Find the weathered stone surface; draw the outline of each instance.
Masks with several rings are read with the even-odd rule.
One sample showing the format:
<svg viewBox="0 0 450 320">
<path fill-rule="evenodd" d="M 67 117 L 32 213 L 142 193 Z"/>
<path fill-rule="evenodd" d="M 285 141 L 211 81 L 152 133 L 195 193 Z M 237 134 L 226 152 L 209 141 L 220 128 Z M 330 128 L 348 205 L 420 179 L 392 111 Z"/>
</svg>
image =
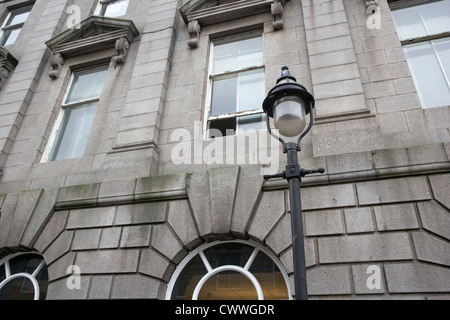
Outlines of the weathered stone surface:
<svg viewBox="0 0 450 320">
<path fill-rule="evenodd" d="M 241 166 L 235 201 L 233 214 L 231 224 L 231 232 L 240 235 L 244 235 L 250 218 L 257 204 L 257 201 L 262 191 L 263 177 L 261 173 L 261 168 L 258 166 Z"/>
<path fill-rule="evenodd" d="M 413 255 L 411 249 L 407 233 L 391 233 L 387 234 L 355 235 L 353 236 L 318 238 L 319 258 L 320 263 L 362 262 L 369 261 L 382 261 L 412 259 Z"/>
<path fill-rule="evenodd" d="M 335 295 L 342 294 L 344 295 L 352 293 L 350 279 L 350 274 L 347 266 L 321 266 L 306 270 L 307 274 L 308 292 L 309 295 Z"/>
<path fill-rule="evenodd" d="M 200 239 L 195 225 L 192 216 L 187 199 L 178 201 L 173 201 L 169 202 L 168 222 L 175 232 L 180 240 L 181 240 L 186 247 L 191 248 L 199 243 Z"/>
<path fill-rule="evenodd" d="M 52 216 L 37 240 L 35 244 L 35 248 L 41 252 L 43 252 L 58 235 L 65 229 L 67 220 L 69 215 L 69 211 L 59 211 L 52 215 Z"/>
<path fill-rule="evenodd" d="M 197 172 L 188 176 L 188 180 L 187 193 L 189 197 L 189 201 L 193 210 L 195 221 L 199 229 L 200 235 L 204 236 L 212 234 L 212 223 L 211 206 L 210 193 L 208 173 L 206 170 L 202 172 Z"/>
<path fill-rule="evenodd" d="M 251 236 L 261 240 L 264 240 L 275 225 L 284 213 L 285 212 L 284 203 L 284 191 L 274 191 L 272 192 L 264 192 L 254 217 L 249 228 L 248 234 Z"/>
<path fill-rule="evenodd" d="M 98 275 L 100 276 L 93 276 L 91 280 L 91 283 L 89 292 L 88 299 L 98 300 L 102 300 L 109 299 L 112 284 L 113 280 L 113 276 L 104 276 Z"/>
<path fill-rule="evenodd" d="M 49 264 L 60 257 L 68 252 L 69 252 L 72 243 L 73 235 L 74 231 L 65 231 L 49 246 L 43 254 L 45 258 L 46 263 Z"/>
<path fill-rule="evenodd" d="M 445 174 L 441 175 L 429 176 L 430 181 L 436 200 L 442 204 L 447 207 L 446 208 L 450 210 L 450 174 Z"/>
<path fill-rule="evenodd" d="M 341 185 L 335 185 L 316 187 L 301 187 L 302 207 L 303 210 L 318 209 L 332 208 L 337 207 L 352 206 L 356 205 L 356 199 L 353 187 L 351 184 L 345 184 Z"/>
<path fill-rule="evenodd" d="M 421 263 L 390 263 L 385 265 L 384 269 L 385 271 L 388 289 L 389 293 L 410 293 L 443 292 L 450 292 L 450 269 L 445 267 L 437 266 L 431 264 Z"/>
<path fill-rule="evenodd" d="M 410 177 L 406 178 L 402 178 L 357 183 L 356 185 L 359 203 L 362 205 L 373 204 L 396 202 L 414 201 L 431 199 L 431 195 L 429 191 L 425 177 Z"/>
<path fill-rule="evenodd" d="M 123 228 L 120 246 L 124 248 L 143 247 L 149 247 L 152 226 L 148 225 L 142 225 L 140 226 L 132 226 Z"/>
<path fill-rule="evenodd" d="M 67 286 L 67 279 L 62 279 L 57 281 L 49 284 L 46 300 L 83 300 L 87 298 L 88 292 L 89 287 L 90 277 L 86 276 L 81 276 L 80 280 L 81 282 L 81 290 L 69 290 Z"/>
<path fill-rule="evenodd" d="M 181 261 L 182 257 L 186 255 L 186 253 L 179 241 L 170 229 L 167 224 L 161 224 L 153 226 L 152 238 L 151 241 L 151 246 L 156 250 L 162 254 L 167 258 L 177 264 Z"/>
<path fill-rule="evenodd" d="M 152 277 L 158 278 L 168 282 L 170 279 L 170 277 L 174 270 L 174 265 L 153 250 L 143 250 L 141 254 L 140 262 L 138 272 L 148 275 Z"/>
<path fill-rule="evenodd" d="M 306 236 L 329 235 L 338 234 L 342 234 L 343 230 L 341 212 L 340 210 L 330 210 L 326 211 L 318 211 L 306 212 L 304 213 L 305 227 L 306 232 L 305 233 Z"/>
<path fill-rule="evenodd" d="M 397 230 L 410 229 L 415 229 L 419 228 L 419 227 L 413 203 L 409 204 L 402 204 L 396 205 L 378 206 L 374 207 L 375 216 L 378 230 L 381 231 Z"/>
<path fill-rule="evenodd" d="M 113 224 L 116 207 L 104 207 L 106 208 L 85 209 L 77 210 L 73 210 L 70 212 L 67 224 L 67 229 L 87 228 L 94 227 L 103 227 L 110 226 Z"/>
<path fill-rule="evenodd" d="M 125 275 L 117 276 L 115 280 L 111 298 L 114 299 L 164 299 L 160 292 L 160 287 L 162 284 L 161 282 L 155 279 L 146 276 L 135 274 L 137 275 Z"/>
<path fill-rule="evenodd" d="M 76 230 L 72 246 L 72 250 L 90 250 L 98 248 L 100 238 L 101 230 L 102 229 L 89 229 L 85 230 Z"/>
<path fill-rule="evenodd" d="M 439 264 L 447 266 L 450 266 L 450 243 L 447 241 L 430 234 L 423 232 L 413 232 L 412 236 L 418 260 Z"/>
<path fill-rule="evenodd" d="M 164 222 L 166 218 L 167 202 L 151 202 L 147 203 L 128 205 L 118 206 L 115 221 L 115 225 L 129 225 L 133 224 L 154 223 L 159 223 Z"/>
<path fill-rule="evenodd" d="M 374 225 L 370 208 L 363 207 L 365 208 L 349 208 L 344 209 L 344 214 L 347 233 L 359 233 L 370 232 L 374 231 Z"/>
<path fill-rule="evenodd" d="M 209 170 L 209 182 L 211 201 L 211 208 L 213 228 L 213 234 L 226 234 L 230 232 L 231 226 L 231 220 L 233 212 L 237 185 L 240 171 L 240 167 L 236 166 L 237 167 L 232 167 L 214 168 Z"/>
<path fill-rule="evenodd" d="M 139 250 L 103 250 L 99 251 L 93 251 L 79 252 L 76 257 L 75 264 L 80 267 L 83 274 L 104 274 L 125 273 L 136 272 L 138 264 Z"/>
<path fill-rule="evenodd" d="M 450 213 L 435 201 L 428 202 L 422 202 L 418 203 L 419 213 L 424 229 L 437 234 L 449 240 L 450 240 Z"/>
</svg>

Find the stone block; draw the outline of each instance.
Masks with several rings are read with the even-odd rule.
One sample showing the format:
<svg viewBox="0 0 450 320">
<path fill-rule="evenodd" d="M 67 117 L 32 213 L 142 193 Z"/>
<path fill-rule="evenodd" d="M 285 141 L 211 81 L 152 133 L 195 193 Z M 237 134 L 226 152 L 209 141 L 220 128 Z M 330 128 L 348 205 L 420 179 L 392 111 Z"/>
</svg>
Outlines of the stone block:
<svg viewBox="0 0 450 320">
<path fill-rule="evenodd" d="M 446 208 L 450 210 L 450 174 L 444 174 L 440 175 L 434 175 L 429 177 L 429 178 L 433 192 L 437 201 L 438 201 L 445 206 L 446 206 Z"/>
<path fill-rule="evenodd" d="M 74 265 L 75 258 L 76 254 L 76 252 L 71 251 L 54 261 L 49 265 L 47 261 L 46 262 L 48 269 L 48 274 L 50 283 L 51 282 L 61 278 L 66 278 L 67 280 L 67 277 L 70 272 L 70 269 L 68 273 L 68 267 Z"/>
<path fill-rule="evenodd" d="M 65 229 L 69 213 L 69 211 L 60 211 L 54 213 L 40 234 L 34 246 L 39 252 L 43 252 L 56 238 Z"/>
<path fill-rule="evenodd" d="M 10 193 L 6 195 L 6 196 L 1 209 L 0 224 L 0 247 L 6 246 L 9 240 L 8 239 L 12 225 L 13 225 L 14 216 L 19 198 L 19 194 L 15 193 Z"/>
<path fill-rule="evenodd" d="M 307 270 L 307 274 L 308 292 L 309 295 L 348 295 L 352 293 L 350 275 L 349 270 L 347 266 L 320 266 L 322 267 L 317 267 Z"/>
<path fill-rule="evenodd" d="M 164 299 L 164 297 L 161 293 L 160 287 L 164 285 L 161 281 L 142 275 L 137 274 L 135 275 L 120 275 L 115 278 L 114 285 L 112 290 L 111 299 Z"/>
<path fill-rule="evenodd" d="M 102 250 L 98 251 L 83 251 L 78 253 L 75 262 L 76 265 L 80 267 L 82 274 L 104 274 L 127 273 L 136 272 L 139 258 L 139 250 Z"/>
<path fill-rule="evenodd" d="M 186 174 L 174 174 L 176 175 L 162 176 L 154 176 L 145 178 L 141 178 L 137 180 L 135 193 L 136 195 L 145 194 L 152 194 L 157 195 L 165 192 L 169 192 L 184 191 L 186 188 Z"/>
<path fill-rule="evenodd" d="M 98 183 L 94 184 L 82 185 L 66 187 L 61 188 L 57 199 L 57 203 L 61 205 L 71 205 L 72 203 L 81 204 L 91 205 L 95 203 L 98 196 L 101 185 L 102 184 Z"/>
<path fill-rule="evenodd" d="M 151 202 L 147 203 L 137 204 L 118 206 L 116 216 L 115 225 L 127 225 L 149 223 L 159 223 L 164 222 L 166 218 L 167 202 Z"/>
<path fill-rule="evenodd" d="M 97 249 L 99 244 L 101 229 L 89 229 L 87 230 L 77 230 L 74 237 L 72 246 L 72 250 L 88 250 Z"/>
<path fill-rule="evenodd" d="M 395 260 L 413 259 L 413 255 L 407 233 L 387 233 L 385 234 L 357 235 L 340 237 L 324 237 L 318 239 L 319 259 L 320 263 L 364 262 L 370 261 Z"/>
<path fill-rule="evenodd" d="M 389 179 L 383 180 L 357 183 L 356 186 L 358 196 L 359 204 L 363 205 L 385 203 L 404 202 L 408 201 L 427 200 L 431 198 L 426 179 L 425 177 L 408 177 L 406 178 Z"/>
<path fill-rule="evenodd" d="M 179 238 L 187 248 L 192 248 L 199 243 L 200 239 L 190 210 L 189 205 L 187 200 L 181 200 L 177 201 L 173 201 L 169 202 L 168 222 Z"/>
<path fill-rule="evenodd" d="M 370 208 L 364 207 L 362 208 L 349 208 L 344 209 L 344 214 L 347 233 L 355 233 L 374 232 L 374 224 Z"/>
<path fill-rule="evenodd" d="M 149 247 L 150 241 L 151 231 L 152 227 L 148 225 L 142 225 L 138 226 L 124 227 L 123 230 L 121 239 L 120 246 L 124 248 L 143 247 Z"/>
<path fill-rule="evenodd" d="M 436 266 L 431 264 L 419 263 L 389 263 L 384 266 L 389 294 L 390 293 L 421 293 L 450 292 L 450 269 L 446 267 Z"/>
<path fill-rule="evenodd" d="M 381 231 L 402 230 L 407 229 L 415 229 L 419 228 L 419 227 L 414 206 L 411 202 L 411 204 L 405 204 L 382 206 L 378 206 L 374 207 L 375 216 L 378 230 Z"/>
<path fill-rule="evenodd" d="M 262 192 L 263 176 L 261 173 L 261 168 L 258 166 L 242 166 L 240 170 L 240 174 L 237 187 L 234 208 L 234 213 L 231 222 L 231 232 L 241 235 L 245 234 L 249 220 L 256 207 L 259 198 Z"/>
<path fill-rule="evenodd" d="M 450 214 L 447 210 L 442 207 L 435 201 L 431 201 L 429 202 L 419 202 L 418 205 L 419 213 L 423 228 L 431 232 L 450 240 Z"/>
<path fill-rule="evenodd" d="M 189 175 L 188 178 L 187 189 L 186 189 L 193 212 L 194 217 L 201 236 L 206 236 L 212 234 L 212 220 L 211 209 L 210 194 L 208 172 L 204 171 L 202 172 L 197 172 Z"/>
<path fill-rule="evenodd" d="M 342 219 L 340 210 L 329 210 L 327 211 L 318 211 L 306 212 L 304 213 L 305 229 L 305 235 L 308 236 L 329 235 L 338 234 L 342 234 L 343 230 Z"/>
<path fill-rule="evenodd" d="M 350 153 L 338 155 L 334 155 L 327 157 L 327 173 L 330 174 L 350 172 L 358 171 L 373 170 L 373 160 L 371 152 L 362 152 L 360 153 Z"/>
<path fill-rule="evenodd" d="M 181 260 L 187 253 L 171 230 L 167 224 L 153 225 L 153 230 L 151 242 L 152 247 L 163 255 L 168 259 L 172 261 L 177 265 Z"/>
<path fill-rule="evenodd" d="M 88 299 L 97 300 L 104 300 L 109 299 L 110 295 L 110 293 L 113 281 L 113 276 L 104 276 L 98 275 L 100 276 L 93 276 L 91 280 L 91 284 L 89 292 Z"/>
<path fill-rule="evenodd" d="M 72 231 L 64 231 L 43 253 L 43 255 L 47 264 L 51 264 L 51 263 L 59 258 L 69 252 L 73 240 L 73 236 L 74 232 Z"/>
<path fill-rule="evenodd" d="M 412 234 L 414 245 L 417 255 L 418 260 L 423 261 L 434 263 L 446 266 L 450 266 L 450 243 L 433 235 L 423 232 L 413 232 Z"/>
<path fill-rule="evenodd" d="M 91 228 L 92 227 L 101 227 L 112 226 L 114 219 L 116 208 L 114 207 L 101 207 L 99 208 L 87 209 L 73 210 L 70 212 L 67 224 L 67 229 Z"/>
<path fill-rule="evenodd" d="M 34 210 L 32 215 L 29 220 L 26 228 L 23 234 L 21 241 L 21 245 L 29 247 L 33 247 L 37 239 L 41 234 L 43 230 L 54 214 L 54 207 L 59 190 L 57 189 L 45 189 L 43 193 Z"/>
<path fill-rule="evenodd" d="M 356 206 L 356 198 L 354 190 L 353 185 L 349 184 L 343 184 L 339 185 L 334 185 L 315 187 L 301 187 L 302 206 L 303 210 L 320 209 L 340 207 L 351 206 Z"/>
<path fill-rule="evenodd" d="M 17 206 L 14 215 L 13 221 L 11 227 L 10 225 L 8 240 L 6 245 L 11 247 L 18 246 L 25 230 L 43 193 L 42 189 L 38 190 L 24 191 L 19 195 Z"/>
<path fill-rule="evenodd" d="M 47 295 L 46 300 L 84 300 L 87 298 L 88 292 L 89 287 L 90 277 L 85 276 L 81 276 L 80 280 L 81 282 L 81 290 L 69 290 L 67 286 L 67 279 L 63 279 L 50 283 L 48 287 Z"/>
<path fill-rule="evenodd" d="M 353 265 L 352 270 L 353 282 L 356 294 L 382 294 L 386 292 L 384 275 L 382 270 L 383 270 L 381 265 L 374 264 L 372 265 Z M 379 280 L 374 278 L 379 275 Z M 379 290 L 375 285 L 379 284 Z M 372 281 L 376 281 L 375 283 Z"/>
<path fill-rule="evenodd" d="M 281 220 L 274 228 L 267 238 L 266 243 L 277 255 L 292 245 L 292 241 L 291 214 L 285 214 Z"/>
<path fill-rule="evenodd" d="M 118 248 L 119 246 L 120 239 L 122 230 L 122 228 L 105 228 L 103 229 L 102 230 L 101 236 L 100 238 L 99 249 L 109 249 Z"/>
<path fill-rule="evenodd" d="M 285 203 L 283 191 L 274 191 L 272 192 L 264 192 L 248 231 L 248 234 L 260 240 L 264 240 L 285 212 L 285 208 L 284 203 Z"/>
<path fill-rule="evenodd" d="M 211 202 L 211 208 L 213 227 L 213 233 L 218 234 L 226 234 L 230 232 L 231 226 L 231 219 L 234 207 L 234 201 L 236 194 L 236 190 L 239 176 L 240 168 L 238 165 L 233 167 L 225 167 L 213 168 L 209 170 L 209 182 Z"/>
<path fill-rule="evenodd" d="M 140 264 L 139 265 L 138 272 L 142 273 L 149 276 L 160 279 L 164 281 L 168 282 L 175 268 L 174 265 L 153 250 L 143 250 L 141 254 Z"/>
<path fill-rule="evenodd" d="M 309 267 L 308 268 L 317 264 L 316 259 L 316 252 L 315 243 L 314 239 L 309 238 L 305 238 L 305 243 L 304 241 L 305 249 L 305 253 L 306 267 Z M 287 273 L 289 274 L 294 272 L 293 265 L 293 256 L 292 247 L 289 248 L 289 249 L 284 252 L 280 255 L 280 260 L 283 264 L 285 268 Z"/>
</svg>

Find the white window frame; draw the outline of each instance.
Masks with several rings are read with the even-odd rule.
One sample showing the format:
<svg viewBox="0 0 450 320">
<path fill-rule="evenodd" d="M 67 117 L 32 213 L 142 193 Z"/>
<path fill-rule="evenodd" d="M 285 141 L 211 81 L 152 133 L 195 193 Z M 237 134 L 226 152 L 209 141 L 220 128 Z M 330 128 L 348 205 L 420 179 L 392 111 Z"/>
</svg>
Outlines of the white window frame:
<svg viewBox="0 0 450 320">
<path fill-rule="evenodd" d="M 448 86 L 450 87 L 450 81 L 449 77 L 450 75 L 446 75 L 443 71 L 444 69 L 443 64 L 437 53 L 433 40 L 441 40 L 445 39 L 450 40 L 450 29 L 448 31 L 436 34 L 429 35 L 425 36 L 421 36 L 413 38 L 401 39 L 402 48 L 418 44 L 430 43 L 432 49 L 438 61 L 439 66 L 443 74 Z M 409 1 L 391 2 L 390 7 L 391 11 L 394 11 L 413 7 L 428 4 L 434 1 L 414 0 Z M 410 63 L 406 57 L 409 66 L 410 64 L 410 69 L 422 107 L 422 109 L 432 109 L 437 107 L 427 106 L 423 97 L 423 93 L 421 92 L 420 87 Z M 450 107 L 450 101 L 448 105 Z"/>
<path fill-rule="evenodd" d="M 97 102 L 97 104 L 100 100 L 100 95 L 98 98 L 88 99 L 71 103 L 65 103 L 72 87 L 75 76 L 81 74 L 94 72 L 97 70 L 108 69 L 108 65 L 100 65 L 100 66 L 84 68 L 85 69 L 77 70 L 72 72 L 59 110 L 58 115 L 54 124 L 48 141 L 42 157 L 40 162 L 43 163 L 50 162 L 49 159 L 52 154 L 53 147 L 59 134 L 59 132 L 64 116 L 65 110 L 82 105 Z"/>
<path fill-rule="evenodd" d="M 242 240 L 233 240 L 229 241 L 220 241 L 204 244 L 189 253 L 177 267 L 172 277 L 167 286 L 166 295 L 165 299 L 170 301 L 172 293 L 178 278 L 188 263 L 199 254 L 206 268 L 207 272 L 200 280 L 197 284 L 193 294 L 192 300 L 197 300 L 199 294 L 204 284 L 213 276 L 224 271 L 232 271 L 237 272 L 245 276 L 251 281 L 255 288 L 258 296 L 258 300 L 264 300 L 263 290 L 257 279 L 249 270 L 259 251 L 263 252 L 265 254 L 276 264 L 282 275 L 287 288 L 289 300 L 293 299 L 288 275 L 284 267 L 275 255 L 257 242 L 250 240 L 246 241 Z M 213 269 L 204 253 L 205 250 L 211 247 L 223 244 L 232 244 L 234 243 L 241 243 L 253 247 L 254 249 L 244 267 L 242 267 L 235 265 L 224 265 Z"/>
<path fill-rule="evenodd" d="M 103 5 L 114 2 L 118 1 L 120 0 L 99 0 L 97 6 L 95 10 L 94 15 L 99 16 L 106 17 L 108 16 L 102 15 L 101 14 L 101 10 L 102 12 Z M 128 10 L 129 2 L 131 0 L 126 0 L 127 2 L 127 8 Z"/>
<path fill-rule="evenodd" d="M 22 13 L 27 12 L 31 13 L 32 7 L 33 6 L 25 6 L 20 8 L 12 10 L 9 12 L 1 27 L 0 36 L 0 44 L 4 40 L 3 38 L 5 34 L 8 30 L 16 29 L 20 28 L 21 31 L 23 27 L 26 22 L 26 21 L 16 24 L 12 25 L 8 25 L 8 23 L 13 15 L 19 14 Z M 15 40 L 13 43 L 7 45 L 11 45 L 15 43 Z"/>
<path fill-rule="evenodd" d="M 39 273 L 46 264 L 44 258 L 40 255 L 34 252 L 19 252 L 21 253 L 16 253 L 8 256 L 0 260 L 0 266 L 4 265 L 5 269 L 6 278 L 0 283 L 0 290 L 11 281 L 18 278 L 25 278 L 31 281 L 33 285 L 34 293 L 34 300 L 40 300 L 40 289 L 39 284 L 36 278 Z M 11 270 L 9 262 L 12 259 L 17 257 L 21 255 L 28 255 L 31 254 L 35 255 L 38 257 L 43 258 L 41 262 L 31 274 L 26 272 L 21 273 L 11 274 Z"/>
<path fill-rule="evenodd" d="M 210 51 L 209 57 L 210 56 L 208 72 L 208 85 L 207 85 L 205 114 L 203 126 L 203 140 L 210 140 L 210 124 L 209 126 L 210 121 L 234 118 L 236 119 L 240 117 L 252 115 L 264 115 L 264 112 L 262 108 L 262 100 L 261 103 L 261 107 L 257 109 L 240 112 L 231 113 L 214 116 L 210 116 L 212 104 L 212 95 L 214 79 L 229 75 L 237 74 L 250 71 L 261 70 L 265 73 L 265 64 L 256 65 L 240 69 L 235 69 L 228 71 L 215 74 L 213 73 L 214 61 L 214 47 L 221 44 L 230 43 L 253 38 L 261 37 L 263 43 L 262 48 L 264 55 L 264 39 L 263 34 L 260 30 L 255 32 L 249 32 L 245 34 L 238 35 L 211 40 Z M 238 124 L 236 124 L 236 136 L 238 133 Z"/>
</svg>

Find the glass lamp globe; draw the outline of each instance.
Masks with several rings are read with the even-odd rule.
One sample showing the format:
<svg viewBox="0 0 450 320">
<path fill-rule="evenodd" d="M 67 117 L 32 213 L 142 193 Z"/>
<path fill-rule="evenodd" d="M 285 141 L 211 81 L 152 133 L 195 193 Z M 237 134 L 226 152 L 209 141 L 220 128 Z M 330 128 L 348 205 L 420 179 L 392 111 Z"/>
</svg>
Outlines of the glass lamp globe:
<svg viewBox="0 0 450 320">
<path fill-rule="evenodd" d="M 273 111 L 274 127 L 278 129 L 280 134 L 286 137 L 294 137 L 299 135 L 305 130 L 307 122 L 306 121 L 306 117 L 305 104 L 304 100 L 297 96 L 287 96 L 279 98 L 274 104 Z"/>
</svg>

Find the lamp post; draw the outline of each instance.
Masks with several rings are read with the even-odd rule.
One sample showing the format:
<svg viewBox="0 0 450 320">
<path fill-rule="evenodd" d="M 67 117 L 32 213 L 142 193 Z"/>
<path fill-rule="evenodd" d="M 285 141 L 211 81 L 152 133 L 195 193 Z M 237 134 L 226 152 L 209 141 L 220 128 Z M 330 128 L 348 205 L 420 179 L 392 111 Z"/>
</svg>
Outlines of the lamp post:
<svg viewBox="0 0 450 320">
<path fill-rule="evenodd" d="M 267 116 L 267 128 L 270 134 L 281 142 L 283 146 L 283 152 L 287 154 L 287 163 L 286 170 L 281 173 L 273 175 L 265 175 L 263 179 L 282 178 L 288 180 L 289 184 L 290 208 L 291 213 L 293 260 L 294 272 L 295 296 L 296 300 L 307 300 L 308 298 L 304 241 L 302 211 L 300 192 L 300 188 L 301 178 L 309 174 L 316 173 L 324 173 L 325 169 L 321 168 L 314 170 L 306 170 L 301 168 L 298 161 L 298 152 L 301 151 L 301 140 L 310 130 L 314 122 L 313 108 L 315 107 L 315 101 L 313 96 L 301 85 L 297 83 L 295 78 L 291 75 L 287 66 L 283 66 L 281 76 L 277 81 L 277 85 L 271 89 L 263 103 L 263 109 Z M 282 136 L 290 138 L 299 136 L 296 142 L 286 142 L 284 139 L 273 132 L 270 125 L 270 118 L 273 118 L 275 127 Z M 308 127 L 306 118 L 309 113 L 310 121 Z"/>
</svg>

